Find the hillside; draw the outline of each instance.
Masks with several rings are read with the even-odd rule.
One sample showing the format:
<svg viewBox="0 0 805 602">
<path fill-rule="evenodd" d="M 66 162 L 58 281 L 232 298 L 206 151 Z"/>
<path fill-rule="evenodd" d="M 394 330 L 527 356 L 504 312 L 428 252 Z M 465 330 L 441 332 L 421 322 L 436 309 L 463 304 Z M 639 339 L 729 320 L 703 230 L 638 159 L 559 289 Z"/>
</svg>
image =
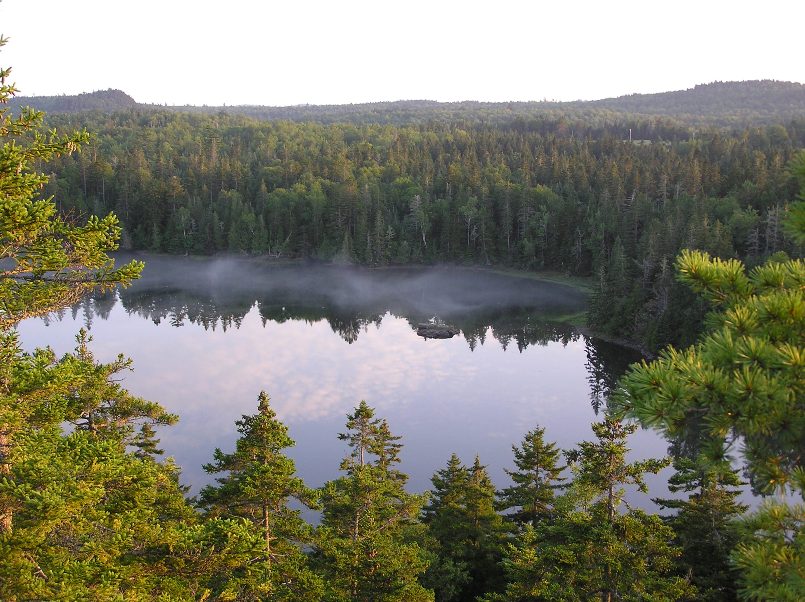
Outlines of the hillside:
<svg viewBox="0 0 805 602">
<path fill-rule="evenodd" d="M 93 111 L 112 112 L 137 107 L 138 103 L 131 97 L 120 90 L 109 89 L 102 91 L 97 91 L 75 95 L 43 96 L 26 97 L 22 96 L 11 99 L 8 104 L 14 111 L 22 107 L 29 106 L 49 114 L 70 113 Z"/>
<path fill-rule="evenodd" d="M 769 119 L 785 115 L 798 116 L 805 114 L 805 84 L 767 80 L 738 82 L 717 82 L 696 86 L 692 89 L 654 94 L 637 94 L 596 101 L 590 104 L 619 111 L 680 117 L 687 116 L 709 116 L 738 117 L 763 116 Z"/>
<path fill-rule="evenodd" d="M 279 107 L 249 105 L 239 106 L 174 106 L 167 109 L 192 113 L 223 113 L 246 116 L 260 120 L 312 121 L 322 123 L 390 124 L 399 125 L 425 124 L 435 121 L 498 124 L 543 117 L 571 116 L 581 120 L 608 114 L 616 117 L 623 114 L 665 117 L 695 125 L 739 125 L 784 122 L 805 116 L 805 85 L 799 83 L 761 80 L 738 82 L 717 82 L 695 86 L 691 89 L 651 94 L 637 94 L 592 101 L 554 102 L 509 102 L 501 103 L 470 101 L 450 102 L 415 100 L 339 105 L 303 105 Z M 120 90 L 107 90 L 70 96 L 20 97 L 11 102 L 12 108 L 29 105 L 51 114 L 96 111 L 110 112 L 132 108 L 165 110 L 164 106 L 140 104 Z"/>
</svg>

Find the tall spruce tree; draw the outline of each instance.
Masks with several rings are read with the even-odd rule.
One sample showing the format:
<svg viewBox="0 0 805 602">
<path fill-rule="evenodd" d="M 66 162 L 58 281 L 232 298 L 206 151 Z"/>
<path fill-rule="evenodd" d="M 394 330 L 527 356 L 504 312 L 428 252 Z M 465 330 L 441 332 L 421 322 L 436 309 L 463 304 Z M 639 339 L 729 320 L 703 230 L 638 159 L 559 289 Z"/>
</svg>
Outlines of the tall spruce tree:
<svg viewBox="0 0 805 602">
<path fill-rule="evenodd" d="M 513 510 L 506 516 L 519 525 L 529 524 L 536 526 L 551 516 L 555 493 L 565 479 L 561 475 L 565 467 L 559 464 L 560 451 L 554 443 L 548 443 L 544 441 L 545 428 L 538 427 L 526 433 L 520 446 L 512 446 L 516 470 L 505 470 L 515 484 L 504 489 L 499 494 L 498 508 L 504 511 Z"/>
<path fill-rule="evenodd" d="M 423 521 L 427 524 L 430 537 L 433 541 L 433 559 L 422 581 L 435 592 L 437 600 L 442 601 L 458 600 L 472 580 L 469 564 L 463 557 L 461 544 L 465 538 L 463 530 L 464 496 L 469 478 L 469 471 L 456 454 L 452 454 L 445 468 L 436 471 L 431 479 L 432 486 L 429 504 L 423 508 Z"/>
<path fill-rule="evenodd" d="M 424 601 L 433 599 L 433 594 L 418 583 L 418 577 L 427 567 L 426 553 L 420 543 L 423 539 L 423 528 L 417 521 L 424 497 L 409 494 L 403 489 L 408 477 L 396 468 L 401 448 L 399 437 L 392 434 L 385 420 L 375 418 L 375 411 L 362 401 L 347 418 L 347 431 L 338 436 L 349 446 L 349 453 L 339 466 L 345 475 L 326 484 L 322 490 L 323 515 L 316 542 L 318 567 L 325 577 L 326 587 L 324 599 L 336 601 Z"/>
<path fill-rule="evenodd" d="M 309 508 L 317 507 L 316 492 L 306 487 L 301 479 L 295 475 L 295 462 L 284 454 L 284 450 L 294 445 L 286 426 L 278 420 L 266 393 L 261 391 L 258 398 L 258 414 L 244 416 L 236 422 L 239 435 L 234 452 L 228 454 L 216 448 L 213 462 L 203 467 L 210 474 L 225 473 L 216 479 L 217 483 L 203 488 L 199 497 L 199 504 L 210 518 L 245 518 L 252 526 L 262 542 L 260 556 L 251 558 L 226 585 L 226 592 L 237 592 L 238 599 L 260 599 L 315 600 L 321 596 L 321 587 L 307 566 L 307 557 L 301 549 L 312 541 L 312 530 L 300 515 L 300 509 L 291 506 L 294 501 Z"/>
</svg>

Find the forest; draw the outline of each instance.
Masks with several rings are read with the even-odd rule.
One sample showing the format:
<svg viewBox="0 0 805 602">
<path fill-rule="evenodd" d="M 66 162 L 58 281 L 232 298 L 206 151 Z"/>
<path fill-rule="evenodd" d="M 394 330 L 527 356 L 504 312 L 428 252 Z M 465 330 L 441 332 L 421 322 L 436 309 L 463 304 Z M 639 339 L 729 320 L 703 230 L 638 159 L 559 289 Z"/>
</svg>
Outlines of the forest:
<svg viewBox="0 0 805 602">
<path fill-rule="evenodd" d="M 798 188 L 786 166 L 805 142 L 805 121 L 730 129 L 693 129 L 684 123 L 653 117 L 614 117 L 604 110 L 581 118 L 546 116 L 498 125 L 466 125 L 449 120 L 414 126 L 264 122 L 238 116 L 177 113 L 172 111 L 132 109 L 111 114 L 94 112 L 52 116 L 47 124 L 58 129 L 86 129 L 94 134 L 84 152 L 58 158 L 48 164 L 50 178 L 43 194 L 54 196 L 60 211 L 77 216 L 116 214 L 122 223 L 122 247 L 172 253 L 210 254 L 224 252 L 378 265 L 443 262 L 506 266 L 588 277 L 596 291 L 589 317 L 590 327 L 655 351 L 668 343 L 692 343 L 706 309 L 673 277 L 672 262 L 682 248 L 695 248 L 755 265 L 776 252 L 797 253 L 780 224 Z"/>
<path fill-rule="evenodd" d="M 801 600 L 805 591 L 802 451 L 805 438 L 805 262 L 805 118 L 776 123 L 692 126 L 683 120 L 591 108 L 498 121 L 461 122 L 435 112 L 426 124 L 266 121 L 239 115 L 134 107 L 122 111 L 56 114 L 8 110 L 14 87 L 3 83 L 0 92 L 0 600 L 486 600 Z M 656 358 L 633 365 L 613 390 L 588 439 L 562 451 L 539 424 L 512 445 L 511 486 L 497 489 L 480 458 L 452 458 L 433 474 L 431 491 L 411 493 L 399 465 L 405 443 L 366 400 L 345 417 L 340 475 L 316 490 L 304 484 L 287 452 L 295 445 L 264 392 L 255 391 L 255 411 L 240 418 L 233 448 L 211 450 L 205 469 L 216 480 L 189 498 L 178 466 L 162 456 L 156 431 L 179 418 L 126 390 L 117 376 L 131 365 L 123 354 L 109 364 L 95 360 L 87 332 L 77 334 L 75 351 L 58 358 L 50 348 L 24 352 L 15 328 L 18 322 L 72 306 L 90 294 L 130 284 L 144 268 L 137 260 L 118 267 L 108 257 L 118 246 L 171 253 L 228 253 L 379 265 L 438 262 L 503 266 L 587 277 L 591 281 L 590 327 L 656 351 Z M 661 510 L 653 514 L 627 504 L 626 489 L 647 492 L 644 476 L 673 464 L 672 499 L 655 500 Z M 673 458 L 628 461 L 629 438 L 640 425 L 662 431 L 675 451 Z M 751 511 L 736 500 L 743 482 L 768 498 Z M 737 471 L 729 455 L 740 441 L 744 465 Z"/>
</svg>

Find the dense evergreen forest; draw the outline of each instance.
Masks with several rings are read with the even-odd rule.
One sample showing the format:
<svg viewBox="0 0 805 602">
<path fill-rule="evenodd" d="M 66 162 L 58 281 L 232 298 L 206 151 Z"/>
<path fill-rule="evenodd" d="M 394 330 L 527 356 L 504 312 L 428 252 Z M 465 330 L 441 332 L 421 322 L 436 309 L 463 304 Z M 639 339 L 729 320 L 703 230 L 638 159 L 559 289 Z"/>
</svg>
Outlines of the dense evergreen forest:
<svg viewBox="0 0 805 602">
<path fill-rule="evenodd" d="M 56 116 L 49 122 L 65 132 L 83 126 L 94 133 L 33 137 L 42 124 L 36 112 L 14 116 L 0 108 L 0 600 L 327 600 L 331 601 L 486 600 L 801 600 L 805 591 L 803 560 L 805 400 L 805 263 L 796 257 L 805 235 L 805 121 L 715 130 L 657 118 L 624 119 L 604 111 L 583 118 L 547 116 L 492 125 L 439 120 L 416 126 L 258 122 L 239 116 L 146 110 Z M 340 476 L 314 491 L 298 477 L 286 451 L 294 445 L 265 392 L 257 393 L 256 411 L 239 419 L 234 449 L 212 449 L 205 470 L 217 479 L 192 500 L 180 483 L 180 468 L 162 457 L 155 429 L 177 421 L 157 403 L 130 395 L 118 378 L 131 364 L 122 356 L 107 365 L 94 359 L 86 332 L 78 333 L 75 351 L 59 358 L 49 349 L 23 352 L 15 326 L 22 320 L 72 306 L 92 291 L 130 284 L 144 267 L 137 261 L 116 268 L 108 257 L 121 238 L 125 246 L 180 253 L 230 252 L 382 264 L 441 261 L 506 265 L 590 276 L 595 284 L 590 319 L 597 328 L 651 342 L 688 339 L 696 342 L 682 351 L 669 346 L 654 362 L 635 364 L 617 386 L 588 440 L 561 451 L 538 424 L 512 446 L 511 486 L 496 489 L 481 460 L 451 457 L 434 473 L 429 493 L 411 493 L 398 463 L 406 448 L 391 426 L 363 400 L 345 418 Z M 663 516 L 634 508 L 624 501 L 627 487 L 647 494 L 643 476 L 663 469 L 672 459 L 627 460 L 628 442 L 638 423 L 661 430 L 676 449 L 671 487 L 679 497 L 659 501 Z M 756 492 L 778 496 L 750 513 L 736 499 L 743 474 Z M 738 440 L 746 451 L 740 475 L 729 460 Z M 0 106 L 15 93 L 14 87 L 1 84 Z M 315 526 L 302 519 L 304 508 L 320 513 Z M 709 308 L 706 324 L 694 320 Z"/>
<path fill-rule="evenodd" d="M 656 350 L 666 343 L 692 343 L 705 308 L 673 278 L 671 263 L 681 248 L 695 248 L 755 265 L 777 251 L 798 252 L 780 225 L 797 187 L 786 166 L 805 141 L 803 117 L 784 123 L 731 129 L 694 127 L 680 120 L 591 110 L 582 115 L 548 113 L 491 124 L 463 122 L 434 108 L 425 126 L 267 122 L 223 114 L 192 114 L 152 109 L 134 109 L 115 113 L 82 113 L 50 117 L 49 124 L 61 128 L 85 128 L 93 133 L 92 143 L 82 152 L 49 163 L 50 180 L 43 193 L 54 196 L 61 211 L 77 216 L 115 212 L 123 224 L 123 247 L 173 253 L 235 253 L 357 262 L 369 265 L 446 262 L 501 265 L 590 277 L 595 292 L 589 318 L 594 329 Z"/>
</svg>

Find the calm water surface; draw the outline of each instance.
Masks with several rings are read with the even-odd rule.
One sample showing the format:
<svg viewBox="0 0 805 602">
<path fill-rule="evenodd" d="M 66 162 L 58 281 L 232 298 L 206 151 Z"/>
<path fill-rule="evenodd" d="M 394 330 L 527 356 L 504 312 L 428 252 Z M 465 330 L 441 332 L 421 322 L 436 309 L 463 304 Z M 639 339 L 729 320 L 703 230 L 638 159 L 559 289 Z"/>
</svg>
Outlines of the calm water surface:
<svg viewBox="0 0 805 602">
<path fill-rule="evenodd" d="M 135 395 L 158 401 L 181 418 L 178 425 L 160 430 L 163 448 L 182 468 L 183 481 L 195 490 L 211 479 L 200 466 L 211 459 L 215 446 L 230 452 L 236 438 L 234 421 L 242 415 L 255 413 L 258 392 L 266 389 L 280 418 L 287 424 L 298 445 L 290 451 L 299 472 L 312 487 L 335 477 L 346 448 L 336 435 L 344 430 L 345 416 L 364 398 L 403 440 L 402 469 L 409 473 L 412 492 L 428 489 L 432 472 L 443 467 L 454 451 L 469 465 L 478 454 L 499 488 L 509 483 L 503 468 L 512 468 L 511 445 L 537 425 L 547 428 L 547 437 L 566 449 L 592 436 L 590 425 L 610 386 L 636 356 L 633 352 L 577 333 L 563 319 L 584 309 L 586 300 L 580 291 L 561 285 L 461 268 L 364 269 L 313 265 L 275 266 L 248 260 L 147 257 L 144 277 L 128 290 L 94 297 L 50 320 L 26 320 L 19 328 L 25 349 L 50 345 L 60 354 L 72 350 L 78 329 L 88 328 L 93 338 L 91 348 L 99 360 L 110 361 L 120 352 L 134 359 L 134 371 L 124 374 L 124 385 Z M 426 340 L 416 335 L 416 325 L 433 317 L 459 327 L 463 334 L 447 340 Z M 653 433 L 641 431 L 632 438 L 633 457 L 662 457 L 668 445 Z M 652 481 L 652 493 L 661 494 L 667 473 Z"/>
</svg>

